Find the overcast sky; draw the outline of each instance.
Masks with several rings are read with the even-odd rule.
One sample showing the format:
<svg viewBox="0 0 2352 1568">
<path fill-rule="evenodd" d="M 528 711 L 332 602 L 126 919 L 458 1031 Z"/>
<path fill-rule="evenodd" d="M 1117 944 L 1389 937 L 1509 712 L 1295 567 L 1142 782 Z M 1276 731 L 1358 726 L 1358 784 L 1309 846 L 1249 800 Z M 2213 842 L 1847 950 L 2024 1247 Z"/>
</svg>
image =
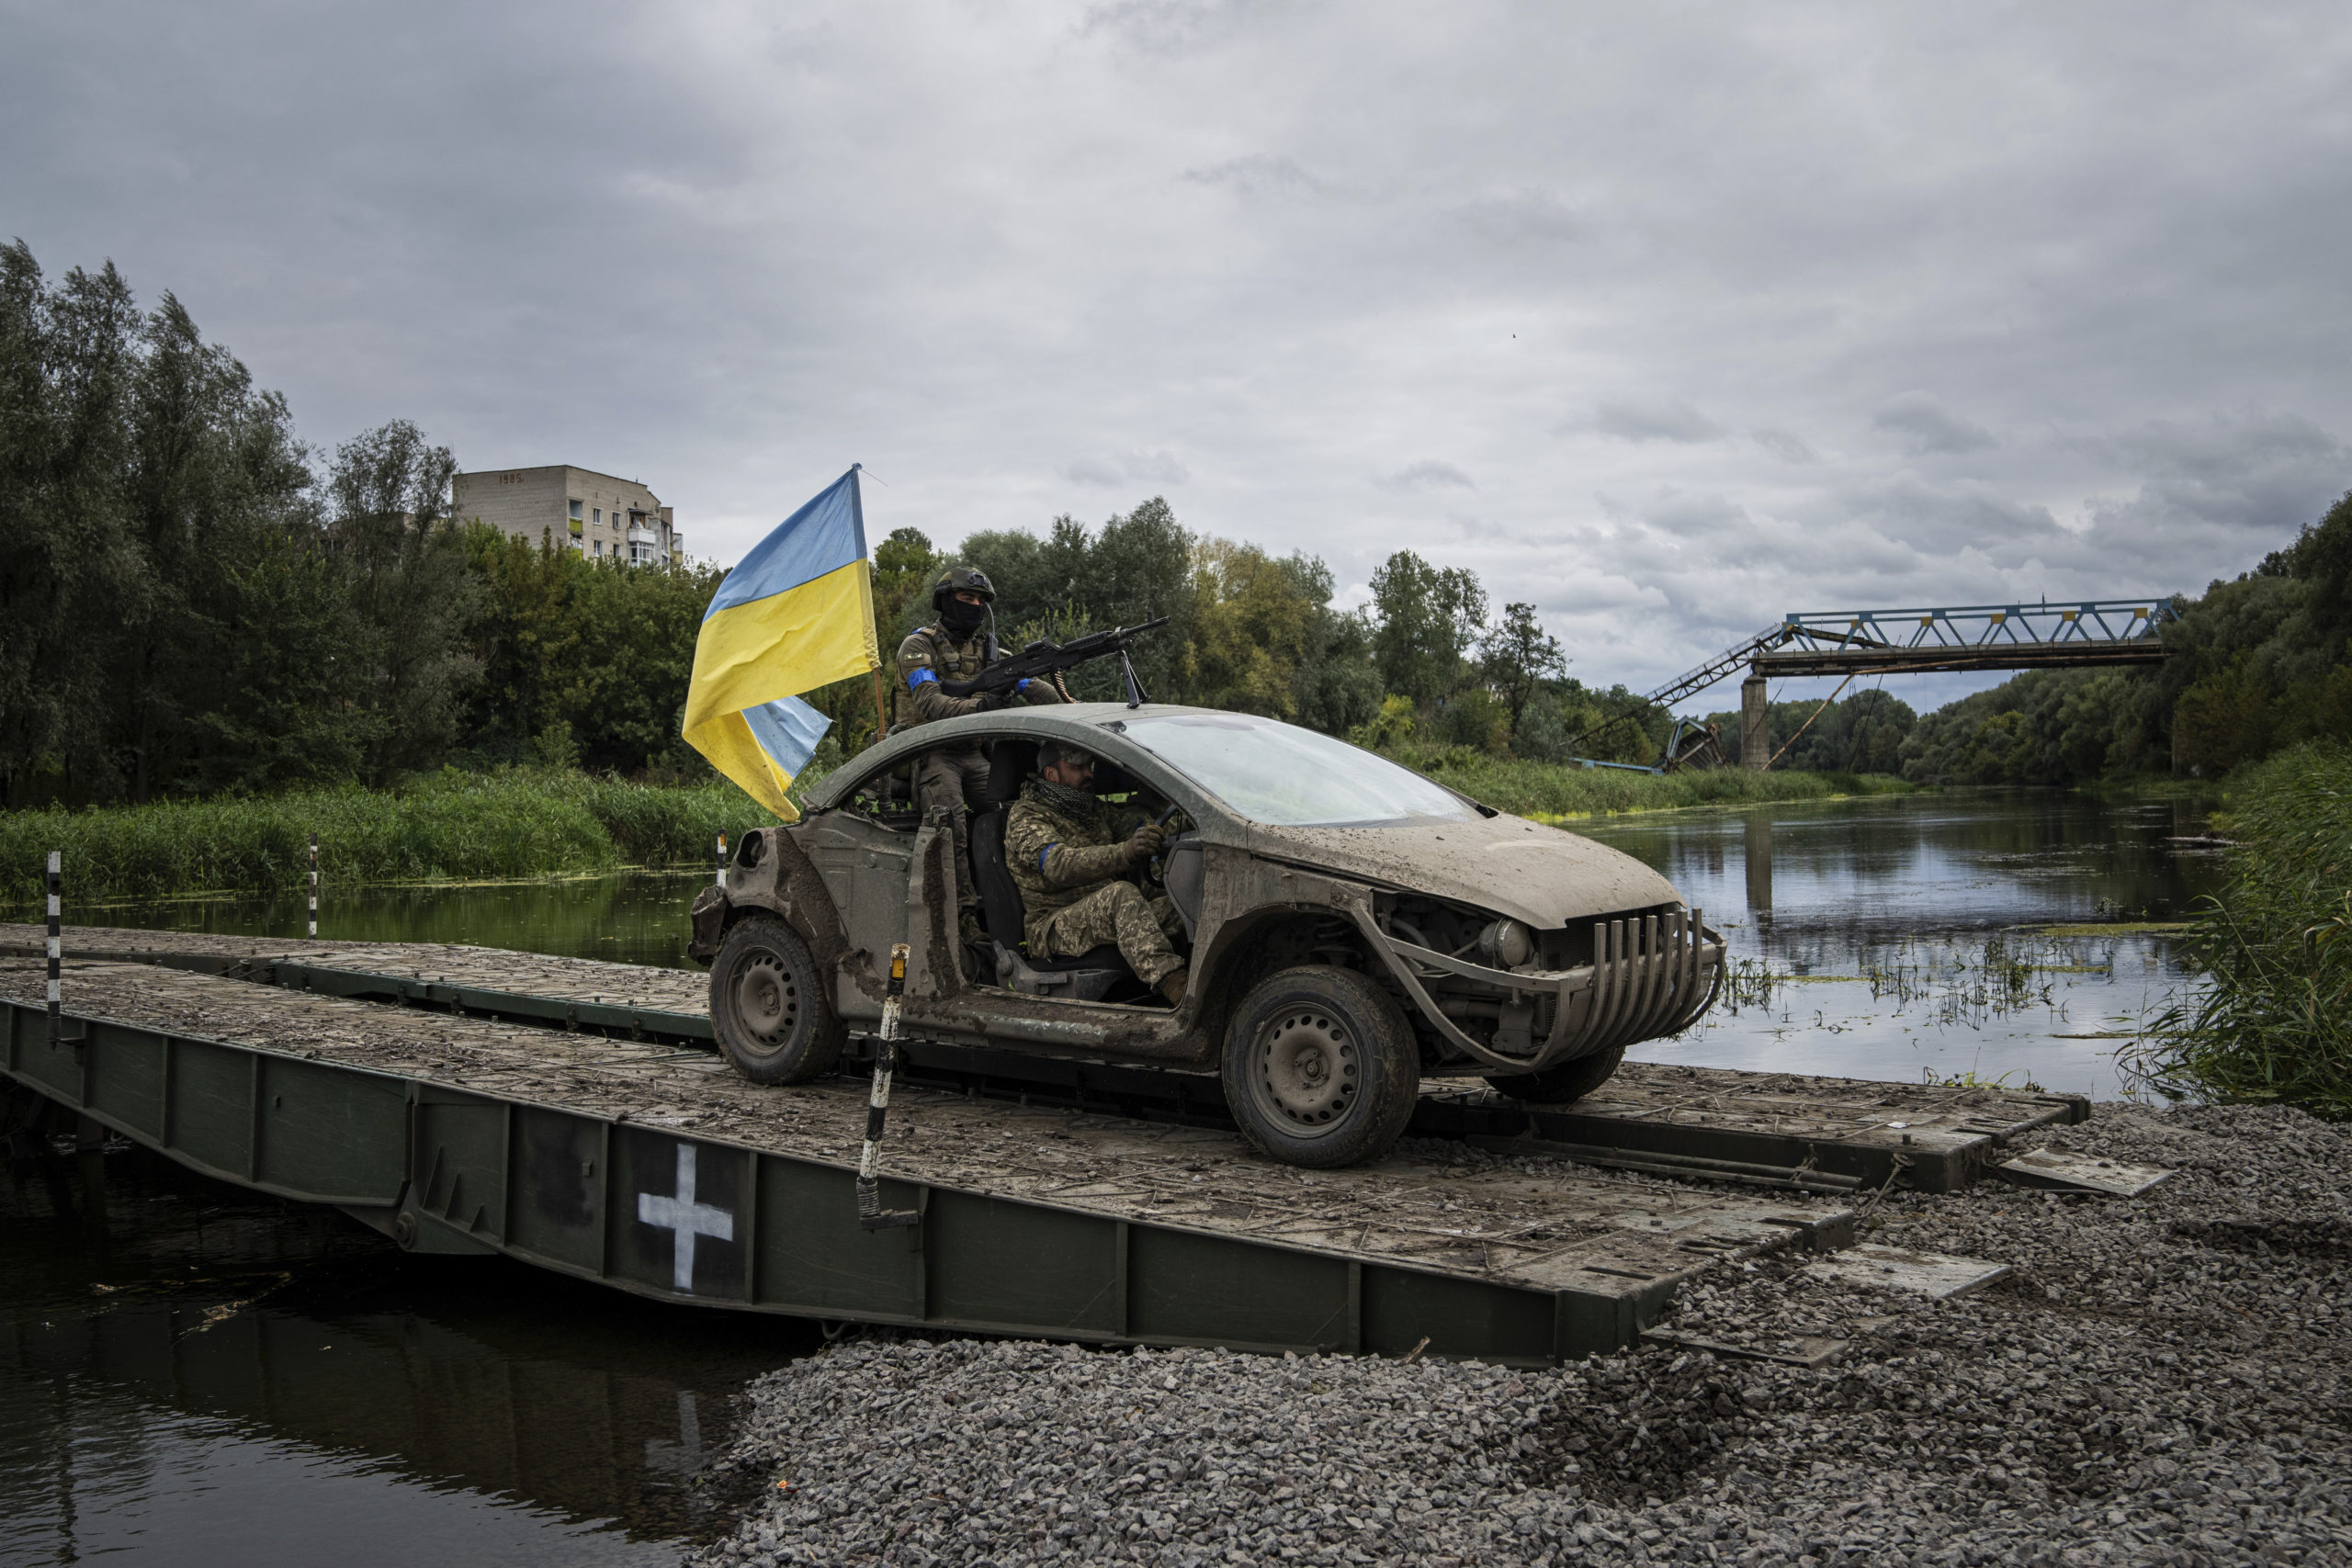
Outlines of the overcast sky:
<svg viewBox="0 0 2352 1568">
<path fill-rule="evenodd" d="M 869 530 L 914 524 L 944 544 L 974 529 L 1102 518 L 1160 492 L 1193 529 L 1322 555 L 1352 597 L 1392 549 L 1476 569 L 1497 598 L 1533 600 L 1589 680 L 1653 683 L 1788 611 L 2191 591 L 2250 565 L 2352 485 L 2352 11 L 2339 5 L 1417 5 L 1263 0 L 650 6 L 0 3 L 0 222 L 55 274 L 112 257 L 146 301 L 168 288 L 290 404 L 314 445 L 411 417 L 473 468 L 567 462 L 640 479 L 676 508 L 691 550 L 726 562 L 854 460 L 867 464 Z"/>
</svg>

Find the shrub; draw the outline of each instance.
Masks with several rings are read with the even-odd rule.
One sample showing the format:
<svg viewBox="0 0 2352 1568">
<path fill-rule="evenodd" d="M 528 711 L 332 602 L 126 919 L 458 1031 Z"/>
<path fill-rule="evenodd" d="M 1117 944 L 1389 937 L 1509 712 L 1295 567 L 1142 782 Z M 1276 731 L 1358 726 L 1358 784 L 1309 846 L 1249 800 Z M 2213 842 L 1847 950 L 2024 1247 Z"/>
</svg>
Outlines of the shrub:
<svg viewBox="0 0 2352 1568">
<path fill-rule="evenodd" d="M 2233 780 L 2230 810 L 2219 822 L 2235 840 L 2228 883 L 2189 929 L 2184 950 L 2208 983 L 2199 997 L 2165 1011 L 2124 1066 L 2166 1096 L 2289 1103 L 2337 1120 L 2352 1116 L 2352 750 L 2312 745 L 2284 753 Z"/>
</svg>

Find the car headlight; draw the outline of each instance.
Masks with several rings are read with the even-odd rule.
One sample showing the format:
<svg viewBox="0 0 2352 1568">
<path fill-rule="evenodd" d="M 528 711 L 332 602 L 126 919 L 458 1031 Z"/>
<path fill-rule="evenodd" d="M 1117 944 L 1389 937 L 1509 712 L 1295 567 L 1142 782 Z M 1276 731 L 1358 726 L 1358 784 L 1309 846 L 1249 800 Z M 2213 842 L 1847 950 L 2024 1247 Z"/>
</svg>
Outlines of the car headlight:
<svg viewBox="0 0 2352 1568">
<path fill-rule="evenodd" d="M 1506 968 L 1516 969 L 1531 961 L 1536 953 L 1535 934 L 1525 924 L 1511 919 L 1500 919 L 1487 925 L 1478 934 L 1478 952 L 1489 963 Z"/>
</svg>

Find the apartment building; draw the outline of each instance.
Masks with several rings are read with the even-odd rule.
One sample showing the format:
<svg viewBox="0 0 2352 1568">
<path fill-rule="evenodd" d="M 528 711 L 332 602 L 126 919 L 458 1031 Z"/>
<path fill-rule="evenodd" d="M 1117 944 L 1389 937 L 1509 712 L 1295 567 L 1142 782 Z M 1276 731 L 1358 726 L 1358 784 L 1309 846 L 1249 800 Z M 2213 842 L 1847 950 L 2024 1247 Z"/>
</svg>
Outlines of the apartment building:
<svg viewBox="0 0 2352 1568">
<path fill-rule="evenodd" d="M 675 527 L 672 511 L 641 483 L 568 465 L 458 473 L 453 483 L 454 514 L 462 519 L 477 519 L 532 542 L 549 536 L 595 559 L 610 558 L 632 564 L 654 564 L 684 559 L 683 541 Z"/>
</svg>

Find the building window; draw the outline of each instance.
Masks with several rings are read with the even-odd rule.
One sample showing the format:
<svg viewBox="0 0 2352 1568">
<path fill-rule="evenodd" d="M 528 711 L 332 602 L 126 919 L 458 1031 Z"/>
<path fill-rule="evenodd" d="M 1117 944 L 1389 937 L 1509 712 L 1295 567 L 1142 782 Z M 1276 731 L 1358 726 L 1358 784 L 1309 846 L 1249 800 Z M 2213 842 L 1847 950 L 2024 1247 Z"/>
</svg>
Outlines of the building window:
<svg viewBox="0 0 2352 1568">
<path fill-rule="evenodd" d="M 569 502 L 569 517 L 575 522 L 581 519 L 582 514 L 582 502 L 575 499 Z"/>
<path fill-rule="evenodd" d="M 601 508 L 594 509 L 592 521 L 597 525 L 601 525 L 603 519 L 603 512 Z"/>
</svg>

